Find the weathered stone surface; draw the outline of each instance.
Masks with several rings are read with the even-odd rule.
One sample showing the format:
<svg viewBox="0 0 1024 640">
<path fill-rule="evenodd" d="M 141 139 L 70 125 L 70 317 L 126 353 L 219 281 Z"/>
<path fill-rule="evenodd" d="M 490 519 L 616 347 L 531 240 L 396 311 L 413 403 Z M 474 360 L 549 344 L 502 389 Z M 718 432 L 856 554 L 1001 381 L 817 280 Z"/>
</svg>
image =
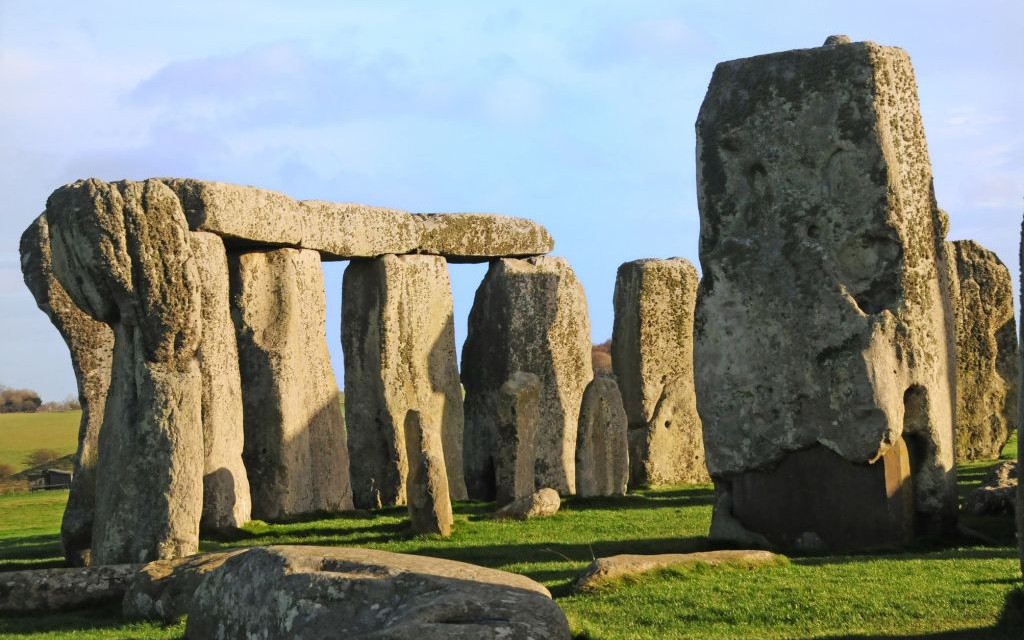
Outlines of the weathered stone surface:
<svg viewBox="0 0 1024 640">
<path fill-rule="evenodd" d="M 38 216 L 22 235 L 20 243 L 21 264 L 24 279 L 38 306 L 57 328 L 68 347 L 77 384 L 79 401 L 82 408 L 74 466 L 74 475 L 61 525 L 61 543 L 66 560 L 73 566 L 88 565 L 95 499 L 95 471 L 98 455 L 98 441 L 111 374 L 110 370 L 114 340 L 113 333 L 107 325 L 92 318 L 75 305 L 53 273 L 49 228 L 45 214 Z"/>
<path fill-rule="evenodd" d="M 199 554 L 172 560 L 159 560 L 146 564 L 133 573 L 124 590 L 122 609 L 124 616 L 130 619 L 145 619 L 172 622 L 187 614 L 195 591 L 207 574 L 221 566 L 227 559 L 245 550 L 234 550 L 225 552 Z"/>
<path fill-rule="evenodd" d="M 61 612 L 77 609 L 101 606 L 119 601 L 122 597 L 132 576 L 139 568 L 139 564 L 118 564 L 101 566 L 0 572 L 0 613 L 21 614 L 43 612 Z"/>
<path fill-rule="evenodd" d="M 700 566 L 732 566 L 746 568 L 777 566 L 787 563 L 787 557 L 763 550 L 717 550 L 688 553 L 647 555 L 626 554 L 600 558 L 591 563 L 577 579 L 574 586 L 577 591 L 587 591 L 594 590 L 610 581 L 627 576 L 632 576 L 659 569 Z"/>
<path fill-rule="evenodd" d="M 437 534 L 443 537 L 451 536 L 453 519 L 440 425 L 435 416 L 424 416 L 415 410 L 409 410 L 403 427 L 409 469 L 407 483 L 407 503 L 413 531 L 417 533 Z"/>
<path fill-rule="evenodd" d="M 196 592 L 187 623 L 187 638 L 249 638 L 301 640 L 360 637 L 432 640 L 477 640 L 481 638 L 569 640 L 568 622 L 543 586 L 522 576 L 453 561 L 361 549 L 289 546 L 251 549 L 232 558 L 206 578 Z"/>
<path fill-rule="evenodd" d="M 508 519 L 525 520 L 538 517 L 545 517 L 553 515 L 559 510 L 561 502 L 558 492 L 550 488 L 543 488 L 530 495 L 507 504 L 494 513 L 494 519 Z"/>
<path fill-rule="evenodd" d="M 614 298 L 615 315 L 612 344 L 612 365 L 620 387 L 629 423 L 630 485 L 635 486 L 704 482 L 708 480 L 704 459 L 701 422 L 697 412 L 693 378 L 693 322 L 699 278 L 695 267 L 684 258 L 639 260 L 625 263 L 618 268 Z"/>
<path fill-rule="evenodd" d="M 342 341 L 345 360 L 346 411 L 355 505 L 364 509 L 405 503 L 408 466 L 403 430 L 407 414 L 414 409 L 429 422 L 440 426 L 452 500 L 467 498 L 462 468 L 463 406 L 455 349 L 452 297 L 446 262 L 435 256 L 387 256 L 375 259 L 353 261 L 345 270 L 342 300 Z"/>
<path fill-rule="evenodd" d="M 444 256 L 452 262 L 481 262 L 497 257 L 514 257 L 519 258 L 545 254 L 553 250 L 555 242 L 544 227 L 527 219 L 492 214 L 452 213 L 448 214 L 416 214 L 415 218 L 421 233 L 417 252 Z"/>
<path fill-rule="evenodd" d="M 599 496 L 622 495 L 626 493 L 629 476 L 629 449 L 627 433 L 627 421 L 621 394 L 614 378 L 597 376 L 587 387 L 582 400 L 576 446 L 576 494 L 582 496 Z"/>
<path fill-rule="evenodd" d="M 326 345 L 324 284 L 319 255 L 313 251 L 290 249 L 229 253 L 233 318 L 237 334 L 243 397 L 245 440 L 243 454 L 252 496 L 252 517 L 268 520 L 321 511 L 333 512 L 353 508 L 345 427 L 339 404 L 338 390 Z"/>
<path fill-rule="evenodd" d="M 1022 574 L 1024 574 L 1024 487 L 1024 483 L 1018 483 L 1016 514 L 1018 543 Z M 1018 445 L 1017 452 L 1017 461 L 1024 461 L 1024 402 L 1018 401 L 1017 422 Z M 1024 222 L 1022 222 L 1019 262 L 1022 271 L 1020 275 L 1024 276 Z M 1018 372 L 1024 372 L 1024 349 L 1018 348 Z M 1018 335 L 1018 345 L 1024 343 L 1024 321 L 1017 329 L 1023 333 Z M 1021 293 L 1021 301 L 1024 305 L 1024 289 Z M 1019 280 L 1024 282 L 1024 277 Z"/>
<path fill-rule="evenodd" d="M 474 486 L 473 495 L 493 495 L 496 503 L 502 505 L 531 495 L 535 490 L 535 464 L 536 458 L 535 439 L 538 417 L 540 390 L 540 380 L 535 374 L 517 371 L 500 387 L 497 402 L 497 424 L 493 435 L 496 441 L 480 448 L 486 451 L 494 451 L 491 460 L 493 472 L 473 473 L 475 481 L 485 483 L 493 479 L 493 486 Z"/>
<path fill-rule="evenodd" d="M 202 338 L 197 353 L 202 383 L 202 418 L 204 453 L 202 529 L 216 530 L 238 527 L 250 520 L 251 504 L 248 480 L 242 457 L 244 439 L 242 398 L 237 346 L 230 306 L 230 283 L 226 251 L 219 236 L 203 232 L 189 232 L 189 242 L 201 283 Z"/>
<path fill-rule="evenodd" d="M 1019 489 L 1018 461 L 1005 461 L 998 464 L 990 470 L 981 485 L 970 492 L 965 499 L 964 510 L 969 513 L 976 515 L 989 515 L 1012 514 L 1016 509 L 1016 499 Z"/>
<path fill-rule="evenodd" d="M 92 539 L 92 561 L 98 564 L 137 562 L 187 555 L 196 551 L 202 500 L 203 447 L 201 425 L 201 382 L 196 356 L 201 331 L 199 275 L 189 246 L 186 220 L 175 195 L 159 181 L 106 183 L 89 179 L 60 188 L 49 197 L 46 211 L 51 237 L 54 273 L 75 305 L 112 328 L 114 336 L 111 382 L 98 442 L 95 516 Z"/>
<path fill-rule="evenodd" d="M 493 473 L 492 456 L 500 388 L 514 372 L 523 371 L 537 375 L 541 385 L 536 440 L 535 480 L 538 487 L 551 487 L 562 493 L 571 493 L 575 486 L 574 464 L 577 423 L 582 393 L 592 377 L 589 315 L 583 289 L 568 263 L 562 258 L 540 257 L 527 260 L 505 259 L 493 261 L 477 292 L 468 322 L 468 335 L 463 347 L 462 380 L 466 393 L 465 401 L 466 427 L 464 453 L 467 485 L 488 487 L 489 481 L 479 479 L 482 474 Z M 494 496 L 470 494 L 473 498 L 490 499 Z"/>
<path fill-rule="evenodd" d="M 855 493 L 903 481 L 901 464 L 882 464 L 890 450 L 907 441 L 915 509 L 901 511 L 908 521 L 914 511 L 925 528 L 950 527 L 956 512 L 953 427 L 954 344 L 947 289 L 942 221 L 932 194 L 930 169 L 910 59 L 902 50 L 862 42 L 766 55 L 718 64 L 697 121 L 697 153 L 701 223 L 700 255 L 703 271 L 695 317 L 695 380 L 709 471 L 720 491 L 732 491 L 750 473 L 769 473 L 798 452 L 820 447 L 847 463 L 871 468 L 844 485 L 838 464 L 821 468 L 826 477 L 800 473 L 761 489 L 762 502 L 733 500 L 733 515 L 749 528 L 782 544 L 792 528 L 813 533 L 816 524 L 836 521 L 857 500 L 861 506 L 849 519 L 848 545 L 856 547 L 859 534 L 873 544 L 876 524 L 892 500 Z M 838 500 L 791 509 L 772 509 L 772 504 L 788 501 L 802 483 L 824 483 L 835 467 Z M 898 538 L 905 528 L 895 524 L 888 529 Z M 743 510 L 758 505 L 765 518 Z"/>
<path fill-rule="evenodd" d="M 965 240 L 947 243 L 947 253 L 955 258 L 957 281 L 953 306 L 956 324 L 957 394 L 956 432 L 957 460 L 964 461 L 998 458 L 1010 435 L 1016 419 L 1018 374 L 1016 325 L 1014 315 L 1012 284 L 1009 271 L 996 255 L 973 241 Z"/>
</svg>

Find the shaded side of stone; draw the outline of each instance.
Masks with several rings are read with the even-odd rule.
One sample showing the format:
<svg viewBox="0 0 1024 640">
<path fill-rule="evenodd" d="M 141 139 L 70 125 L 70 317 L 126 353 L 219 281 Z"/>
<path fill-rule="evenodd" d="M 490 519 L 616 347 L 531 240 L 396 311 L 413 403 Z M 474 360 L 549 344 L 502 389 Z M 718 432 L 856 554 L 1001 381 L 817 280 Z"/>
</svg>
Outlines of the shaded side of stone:
<svg viewBox="0 0 1024 640">
<path fill-rule="evenodd" d="M 59 188 L 48 199 L 46 215 L 50 228 L 54 273 L 75 305 L 112 328 L 114 336 L 110 386 L 99 436 L 95 516 L 92 540 L 92 561 L 98 564 L 137 562 L 187 555 L 196 551 L 202 500 L 203 441 L 201 427 L 201 381 L 196 357 L 201 331 L 199 275 L 188 242 L 188 227 L 176 196 L 159 181 L 106 183 L 89 179 Z"/>
<path fill-rule="evenodd" d="M 172 560 L 159 560 L 144 565 L 133 574 L 127 584 L 122 601 L 122 614 L 129 619 L 144 619 L 172 623 L 188 613 L 194 593 L 207 574 L 221 566 L 229 558 L 244 550 L 233 550 L 225 552 L 205 553 Z"/>
<path fill-rule="evenodd" d="M 582 401 L 576 447 L 576 494 L 582 496 L 600 496 L 625 495 L 629 477 L 629 450 L 627 434 L 627 420 L 618 386 L 613 378 L 597 377 L 587 386 Z"/>
<path fill-rule="evenodd" d="M 404 423 L 405 442 L 409 469 L 407 481 L 407 504 L 413 532 L 425 534 L 436 534 L 446 538 L 451 535 L 453 519 L 440 425 L 435 416 L 424 416 L 414 409 L 407 413 Z"/>
<path fill-rule="evenodd" d="M 481 473 L 472 476 L 484 483 L 493 479 L 493 486 L 474 486 L 474 495 L 492 497 L 499 506 L 531 495 L 535 489 L 536 433 L 540 392 L 540 380 L 536 375 L 524 372 L 516 372 L 501 386 L 497 399 L 497 421 L 493 435 L 494 442 L 479 448 L 494 454 L 489 458 L 494 471 Z"/>
<path fill-rule="evenodd" d="M 539 490 L 528 496 L 516 500 L 498 509 L 494 514 L 494 519 L 505 519 L 526 520 L 539 517 L 547 517 L 557 513 L 561 505 L 561 498 L 556 490 L 549 488 Z"/>
<path fill-rule="evenodd" d="M 464 452 L 467 486 L 471 487 L 487 487 L 491 482 L 483 474 L 493 474 L 492 449 L 500 388 L 514 372 L 523 371 L 537 375 L 541 385 L 536 440 L 535 482 L 537 487 L 551 487 L 562 493 L 571 493 L 575 486 L 574 460 L 578 414 L 583 392 L 592 377 L 589 316 L 583 289 L 571 268 L 563 258 L 539 257 L 526 260 L 504 259 L 493 261 L 477 292 L 469 318 L 467 339 L 463 346 L 462 381 L 466 391 L 465 405 L 466 425 Z"/>
<path fill-rule="evenodd" d="M 121 600 L 132 577 L 141 567 L 137 564 L 119 564 L 101 566 L 0 572 L 0 614 L 26 614 L 52 612 L 63 612 L 79 609 L 101 607 Z"/>
<path fill-rule="evenodd" d="M 98 442 L 111 375 L 110 371 L 114 339 L 110 327 L 92 318 L 77 306 L 54 276 L 48 223 L 44 214 L 36 218 L 23 233 L 20 243 L 21 264 L 24 280 L 37 304 L 58 330 L 68 347 L 76 379 L 79 401 L 82 411 L 74 460 L 74 474 L 61 525 L 61 545 L 66 559 L 73 567 L 88 564 L 95 499 L 95 471 L 98 458 Z"/>
<path fill-rule="evenodd" d="M 345 357 L 346 410 L 355 500 L 360 509 L 405 503 L 408 468 L 403 428 L 407 413 L 415 409 L 425 420 L 440 426 L 451 498 L 457 500 L 467 498 L 462 470 L 463 415 L 462 396 L 455 353 L 452 297 L 446 263 L 442 258 L 431 256 L 391 256 L 351 262 L 344 273 L 342 302 L 342 341 Z"/>
<path fill-rule="evenodd" d="M 241 377 L 245 382 L 242 391 L 245 440 L 243 454 L 252 496 L 252 517 L 269 520 L 321 511 L 334 512 L 352 508 L 346 435 L 337 386 L 326 346 L 324 285 L 319 255 L 312 251 L 290 249 L 229 253 L 232 313 L 238 344 Z"/>
</svg>

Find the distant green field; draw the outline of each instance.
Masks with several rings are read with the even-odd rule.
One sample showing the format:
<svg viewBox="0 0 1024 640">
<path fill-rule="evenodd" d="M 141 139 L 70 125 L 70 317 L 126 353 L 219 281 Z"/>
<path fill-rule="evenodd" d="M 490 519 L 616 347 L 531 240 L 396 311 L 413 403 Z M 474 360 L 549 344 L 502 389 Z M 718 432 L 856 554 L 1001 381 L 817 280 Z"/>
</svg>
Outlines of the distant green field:
<svg viewBox="0 0 1024 640">
<path fill-rule="evenodd" d="M 12 465 L 18 472 L 30 466 L 24 462 L 25 457 L 33 451 L 41 449 L 51 449 L 64 456 L 75 452 L 81 411 L 70 411 L 66 412 L 16 413 L 0 414 L 0 464 L 4 463 Z"/>
</svg>

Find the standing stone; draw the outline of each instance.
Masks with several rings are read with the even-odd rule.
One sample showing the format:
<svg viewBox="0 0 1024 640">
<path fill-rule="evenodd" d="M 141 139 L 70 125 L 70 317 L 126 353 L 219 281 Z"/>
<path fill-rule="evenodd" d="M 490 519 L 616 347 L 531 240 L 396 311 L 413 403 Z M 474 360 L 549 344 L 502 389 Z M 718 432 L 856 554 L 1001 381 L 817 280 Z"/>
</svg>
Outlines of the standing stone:
<svg viewBox="0 0 1024 640">
<path fill-rule="evenodd" d="M 701 422 L 697 412 L 693 378 L 693 323 L 699 277 L 694 266 L 684 258 L 639 260 L 625 263 L 618 269 L 614 298 L 615 315 L 612 344 L 612 365 L 621 390 L 629 425 L 630 486 L 636 486 L 704 482 L 708 480 L 704 459 Z"/>
<path fill-rule="evenodd" d="M 472 486 L 487 486 L 491 483 L 482 476 L 493 471 L 488 465 L 497 421 L 497 406 L 501 387 L 516 370 L 536 374 L 541 384 L 536 440 L 535 482 L 537 487 L 550 487 L 563 494 L 571 493 L 575 486 L 574 459 L 578 415 L 583 392 L 592 377 L 589 315 L 583 289 L 565 258 L 539 257 L 526 260 L 502 259 L 491 262 L 488 272 L 477 292 L 468 322 L 468 335 L 463 347 L 462 380 L 465 390 L 466 429 L 464 454 L 467 483 Z M 471 498 L 490 499 L 494 496 L 470 494 Z"/>
<path fill-rule="evenodd" d="M 175 194 L 158 181 L 106 183 L 88 179 L 57 189 L 47 202 L 46 217 L 50 228 L 54 273 L 74 303 L 95 319 L 110 325 L 114 336 L 110 387 L 98 441 L 99 449 L 96 471 L 96 498 L 91 553 L 94 564 L 138 562 L 189 555 L 197 550 L 202 498 L 203 442 L 201 424 L 201 380 L 196 355 L 201 335 L 201 281 L 189 246 L 187 224 Z"/>
<path fill-rule="evenodd" d="M 1016 516 L 1018 544 L 1022 575 L 1024 575 L 1024 471 L 1019 471 L 1017 499 L 1015 512 Z M 1017 449 L 1018 469 L 1020 470 L 1024 464 L 1024 402 L 1018 402 L 1017 415 Z M 1024 276 L 1024 222 L 1022 222 L 1019 261 L 1022 276 Z M 1024 351 L 1018 349 L 1018 371 L 1024 371 Z M 1024 343 L 1024 332 L 1019 336 L 1018 345 Z M 1024 290 L 1022 290 L 1020 302 L 1024 303 Z M 1018 329 L 1024 331 L 1024 321 Z M 1024 377 L 1020 377 L 1017 384 L 1020 384 Z"/>
<path fill-rule="evenodd" d="M 535 491 L 536 433 L 540 393 L 540 380 L 536 375 L 520 371 L 515 373 L 500 387 L 497 402 L 497 419 L 494 442 L 482 448 L 493 453 L 490 463 L 494 472 L 476 473 L 472 477 L 485 482 L 493 478 L 493 486 L 474 486 L 475 495 L 494 495 L 495 503 L 502 505 L 529 496 Z"/>
<path fill-rule="evenodd" d="M 229 254 L 232 314 L 237 335 L 241 377 L 245 382 L 242 392 L 245 440 L 243 454 L 252 496 L 252 517 L 269 520 L 321 511 L 335 512 L 352 508 L 345 426 L 339 403 L 338 390 L 326 345 L 324 284 L 319 255 L 311 250 L 279 249 Z"/>
<path fill-rule="evenodd" d="M 352 261 L 344 273 L 342 304 L 342 341 L 345 358 L 346 418 L 349 429 L 349 443 L 355 504 L 360 508 L 374 508 L 405 503 L 408 466 L 403 425 L 410 410 L 414 410 L 432 424 L 439 424 L 452 500 L 466 499 L 462 467 L 463 407 L 455 350 L 452 296 L 445 259 L 433 256 L 387 256 L 375 259 Z"/>
<path fill-rule="evenodd" d="M 190 232 L 189 242 L 199 274 L 201 285 L 202 338 L 197 353 L 202 383 L 202 416 L 204 451 L 204 489 L 201 528 L 211 530 L 237 528 L 250 520 L 251 504 L 248 480 L 242 457 L 244 439 L 242 397 L 237 345 L 230 307 L 230 282 L 226 252 L 222 241 L 218 236 L 203 232 Z"/>
<path fill-rule="evenodd" d="M 953 303 L 956 323 L 957 391 L 957 460 L 964 461 L 998 458 L 1010 436 L 1017 412 L 1017 387 L 1018 381 L 1017 342 L 1011 278 L 1008 270 L 996 255 L 970 240 L 947 243 L 948 253 L 955 258 L 957 281 Z"/>
<path fill-rule="evenodd" d="M 904 50 L 867 43 L 844 44 L 838 38 L 834 45 L 724 62 L 717 66 L 697 121 L 698 200 L 701 218 L 700 254 L 703 271 L 695 319 L 695 383 L 709 470 L 719 495 L 712 522 L 730 519 L 782 546 L 817 540 L 825 547 L 851 549 L 905 542 L 914 525 L 936 532 L 955 523 L 956 506 L 953 425 L 955 370 L 952 318 L 948 303 L 942 216 L 937 209 L 912 67 Z"/>
<path fill-rule="evenodd" d="M 619 389 L 614 378 L 601 376 L 594 379 L 586 388 L 582 401 L 576 447 L 576 494 L 584 497 L 622 495 L 626 493 L 629 476 L 629 449 L 627 433 L 628 423 Z"/>
<path fill-rule="evenodd" d="M 443 537 L 451 536 L 453 518 L 440 426 L 439 422 L 429 423 L 417 410 L 410 410 L 406 416 L 403 427 L 409 471 L 407 481 L 407 504 L 413 531 L 417 533 L 437 534 Z"/>
<path fill-rule="evenodd" d="M 98 441 L 111 374 L 110 370 L 114 338 L 109 326 L 92 318 L 75 304 L 53 274 L 49 227 L 43 213 L 23 233 L 20 244 L 21 262 L 24 279 L 38 306 L 49 318 L 58 330 L 69 348 L 82 412 L 78 434 L 78 444 L 74 459 L 74 474 L 61 525 L 61 544 L 66 560 L 73 566 L 88 565 L 92 533 L 95 498 L 95 476 L 98 453 Z"/>
</svg>

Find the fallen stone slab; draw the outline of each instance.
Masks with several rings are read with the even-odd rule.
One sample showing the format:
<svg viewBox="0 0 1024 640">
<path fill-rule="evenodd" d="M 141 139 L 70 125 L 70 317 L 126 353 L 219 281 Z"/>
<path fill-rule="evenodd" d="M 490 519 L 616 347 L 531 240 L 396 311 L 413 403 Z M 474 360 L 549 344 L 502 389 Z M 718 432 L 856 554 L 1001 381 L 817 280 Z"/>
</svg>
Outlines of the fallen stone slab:
<svg viewBox="0 0 1024 640">
<path fill-rule="evenodd" d="M 205 553 L 172 560 L 158 560 L 142 566 L 132 575 L 127 583 L 122 602 L 122 610 L 125 617 L 131 619 L 159 620 L 171 623 L 187 613 L 194 593 L 207 574 L 221 566 L 227 559 L 245 550 L 234 550 L 227 552 Z"/>
<path fill-rule="evenodd" d="M 990 515 L 1013 514 L 1015 510 L 1015 502 L 1018 491 L 1019 481 L 1019 466 L 1017 461 L 1005 461 L 998 464 L 991 469 L 980 486 L 971 491 L 964 500 L 964 511 L 974 515 Z"/>
<path fill-rule="evenodd" d="M 569 640 L 570 634 L 565 616 L 551 598 L 546 588 L 524 576 L 449 560 L 363 549 L 293 546 L 254 548 L 234 556 L 206 576 L 193 596 L 185 637 L 233 639 L 250 638 L 294 640 L 361 637 L 428 640 L 475 640 L 480 638 Z"/>
<path fill-rule="evenodd" d="M 581 574 L 574 584 L 575 591 L 590 591 L 618 578 L 636 575 L 660 569 L 699 566 L 727 566 L 751 568 L 784 564 L 788 561 L 785 556 L 762 550 L 718 550 L 691 553 L 645 555 L 633 554 L 625 554 L 597 559 Z"/>
<path fill-rule="evenodd" d="M 63 611 L 99 606 L 119 601 L 123 597 L 130 579 L 141 567 L 137 564 L 119 564 L 88 567 L 46 569 L 6 572 L 0 572 L 0 613 L 20 614 Z"/>
<path fill-rule="evenodd" d="M 484 262 L 496 257 L 515 257 L 522 258 L 550 253 L 554 247 L 554 240 L 544 227 L 528 219 L 493 214 L 473 213 L 448 213 L 444 214 L 418 214 L 414 216 L 420 231 L 419 244 L 415 252 L 445 256 L 450 262 Z"/>
<path fill-rule="evenodd" d="M 493 518 L 498 519 L 506 519 L 527 520 L 532 518 L 552 516 L 559 510 L 561 502 L 558 492 L 550 488 L 544 488 L 530 495 L 507 504 L 494 513 Z"/>
</svg>

